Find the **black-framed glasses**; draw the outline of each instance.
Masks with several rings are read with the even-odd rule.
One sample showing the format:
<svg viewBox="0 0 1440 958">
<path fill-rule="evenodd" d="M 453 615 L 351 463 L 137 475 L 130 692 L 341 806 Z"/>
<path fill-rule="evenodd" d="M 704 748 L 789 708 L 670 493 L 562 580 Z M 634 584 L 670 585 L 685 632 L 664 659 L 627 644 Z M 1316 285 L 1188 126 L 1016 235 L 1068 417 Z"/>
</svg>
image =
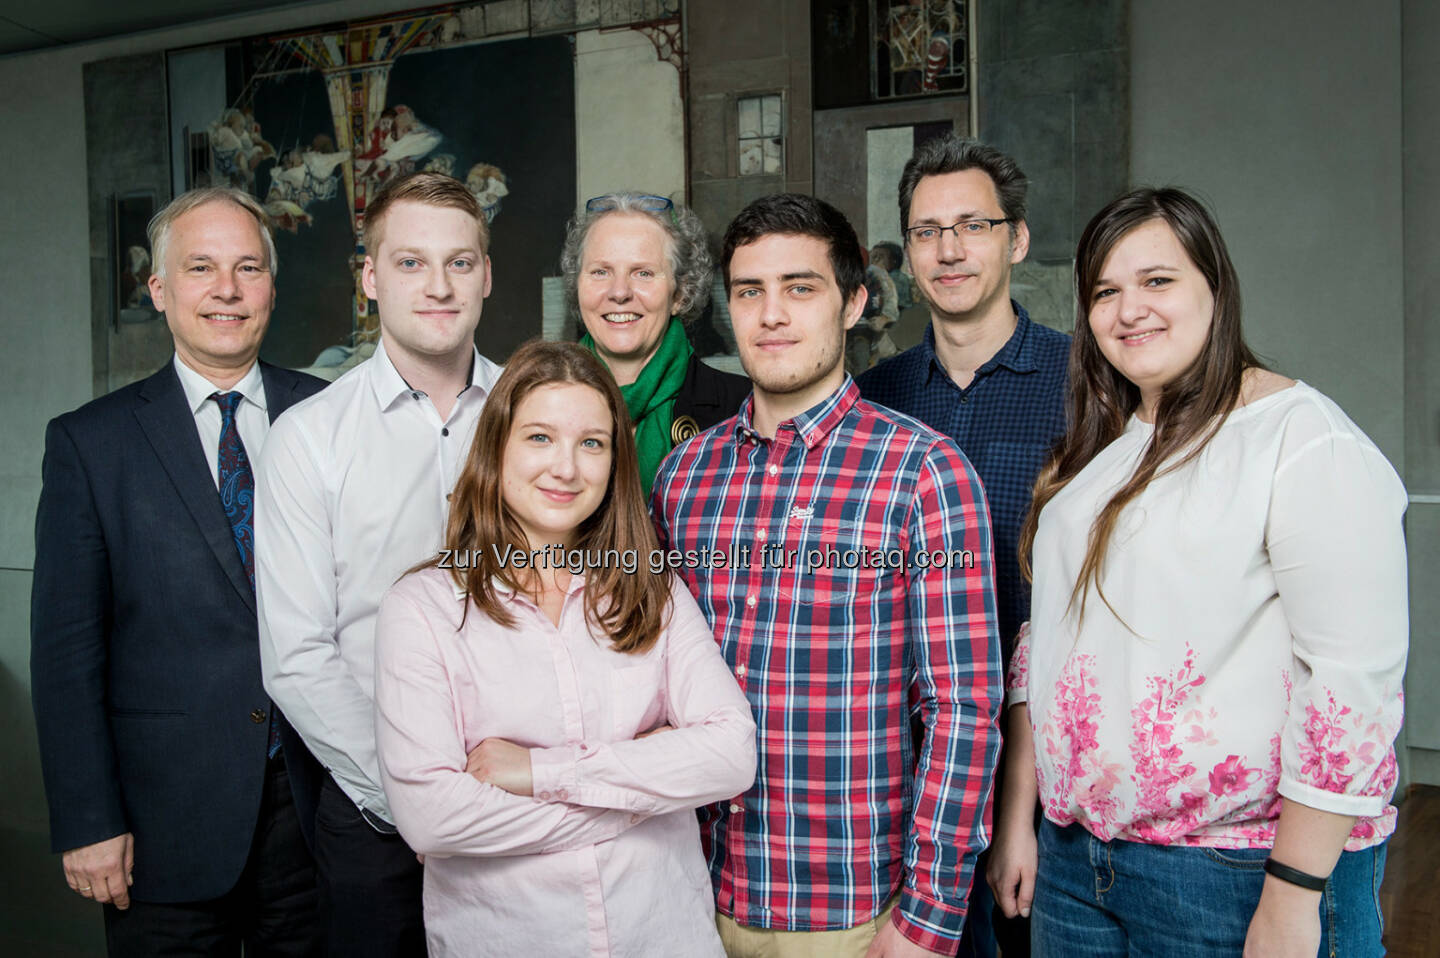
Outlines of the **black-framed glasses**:
<svg viewBox="0 0 1440 958">
<path fill-rule="evenodd" d="M 945 232 L 952 232 L 959 241 L 987 237 L 998 226 L 1012 222 L 1011 218 L 973 218 L 962 220 L 948 226 L 932 225 L 928 224 L 909 228 L 904 231 L 907 241 L 925 245 L 937 243 Z"/>
<path fill-rule="evenodd" d="M 674 207 L 673 201 L 666 197 L 646 194 L 630 197 L 630 205 L 639 209 L 650 212 L 662 213 L 672 211 Z M 607 194 L 589 199 L 585 205 L 585 210 L 592 213 L 605 212 L 617 209 L 619 204 L 614 194 Z"/>
</svg>

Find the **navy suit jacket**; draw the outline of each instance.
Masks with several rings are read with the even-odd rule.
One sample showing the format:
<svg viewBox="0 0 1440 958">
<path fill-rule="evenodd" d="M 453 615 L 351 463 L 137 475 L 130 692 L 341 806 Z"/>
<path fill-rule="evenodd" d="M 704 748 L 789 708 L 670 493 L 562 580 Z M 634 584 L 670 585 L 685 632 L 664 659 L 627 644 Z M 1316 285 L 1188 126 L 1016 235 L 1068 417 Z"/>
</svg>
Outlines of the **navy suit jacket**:
<svg viewBox="0 0 1440 958">
<path fill-rule="evenodd" d="M 178 376 L 169 361 L 158 373 L 49 422 L 38 511 L 31 617 L 32 692 L 50 817 L 52 849 L 58 853 L 130 832 L 134 833 L 133 897 L 158 903 L 216 898 L 233 888 L 244 867 L 256 828 L 267 762 L 269 701 L 261 683 L 255 601 Z M 260 364 L 270 419 L 327 384 L 314 377 Z M 285 756 L 298 792 L 311 780 L 314 760 L 285 726 Z"/>
</svg>

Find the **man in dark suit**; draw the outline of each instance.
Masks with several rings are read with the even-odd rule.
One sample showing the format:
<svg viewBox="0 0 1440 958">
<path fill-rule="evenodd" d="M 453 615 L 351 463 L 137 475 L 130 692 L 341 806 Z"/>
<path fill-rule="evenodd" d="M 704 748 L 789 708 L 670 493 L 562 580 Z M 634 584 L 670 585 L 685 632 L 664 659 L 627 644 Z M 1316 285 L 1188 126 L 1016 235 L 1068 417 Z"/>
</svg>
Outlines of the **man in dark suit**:
<svg viewBox="0 0 1440 958">
<path fill-rule="evenodd" d="M 274 302 L 275 252 L 264 209 L 237 189 L 205 189 L 182 194 L 157 215 L 149 229 L 155 271 L 148 284 L 174 338 L 175 356 L 159 372 L 53 420 L 47 429 L 32 598 L 32 685 L 54 850 L 63 854 L 65 878 L 76 893 L 103 903 L 110 955 L 240 955 L 309 955 L 319 950 L 315 878 L 291 787 L 312 774 L 313 759 L 275 711 L 261 684 L 253 577 L 253 463 L 277 414 L 323 387 L 321 380 L 256 362 Z"/>
</svg>

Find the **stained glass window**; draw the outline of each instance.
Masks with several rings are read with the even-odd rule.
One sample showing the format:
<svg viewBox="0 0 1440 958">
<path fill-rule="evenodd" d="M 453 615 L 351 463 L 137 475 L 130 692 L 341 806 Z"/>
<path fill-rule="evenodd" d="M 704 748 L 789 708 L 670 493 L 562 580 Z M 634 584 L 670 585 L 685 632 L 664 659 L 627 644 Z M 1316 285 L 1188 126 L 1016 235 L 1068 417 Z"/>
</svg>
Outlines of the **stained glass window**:
<svg viewBox="0 0 1440 958">
<path fill-rule="evenodd" d="M 872 95 L 878 99 L 968 91 L 968 26 L 966 0 L 871 0 L 871 23 L 875 31 L 872 58 Z"/>
</svg>

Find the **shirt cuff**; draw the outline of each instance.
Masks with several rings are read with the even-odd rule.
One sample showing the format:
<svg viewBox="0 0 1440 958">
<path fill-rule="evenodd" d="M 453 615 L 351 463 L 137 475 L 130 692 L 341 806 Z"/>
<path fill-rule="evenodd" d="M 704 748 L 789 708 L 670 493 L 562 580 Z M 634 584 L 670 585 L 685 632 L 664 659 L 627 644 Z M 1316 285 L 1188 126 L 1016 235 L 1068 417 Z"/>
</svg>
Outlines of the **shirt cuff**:
<svg viewBox="0 0 1440 958">
<path fill-rule="evenodd" d="M 388 825 L 393 825 L 393 815 L 382 787 L 360 774 L 343 773 L 334 769 L 326 769 L 341 791 L 365 818 L 373 817 Z"/>
<path fill-rule="evenodd" d="M 957 950 L 967 910 L 928 900 L 906 886 L 902 891 L 900 904 L 893 913 L 892 919 L 903 936 L 926 950 L 946 955 L 953 955 Z"/>
<path fill-rule="evenodd" d="M 1340 815 L 1372 818 L 1383 814 L 1393 793 L 1393 787 L 1384 795 L 1357 795 L 1330 791 L 1295 781 L 1283 775 L 1276 791 L 1283 797 L 1318 810 Z"/>
<path fill-rule="evenodd" d="M 540 802 L 568 802 L 578 791 L 578 772 L 576 767 L 580 746 L 568 745 L 546 748 L 533 748 L 529 750 L 532 781 L 532 796 Z"/>
</svg>

